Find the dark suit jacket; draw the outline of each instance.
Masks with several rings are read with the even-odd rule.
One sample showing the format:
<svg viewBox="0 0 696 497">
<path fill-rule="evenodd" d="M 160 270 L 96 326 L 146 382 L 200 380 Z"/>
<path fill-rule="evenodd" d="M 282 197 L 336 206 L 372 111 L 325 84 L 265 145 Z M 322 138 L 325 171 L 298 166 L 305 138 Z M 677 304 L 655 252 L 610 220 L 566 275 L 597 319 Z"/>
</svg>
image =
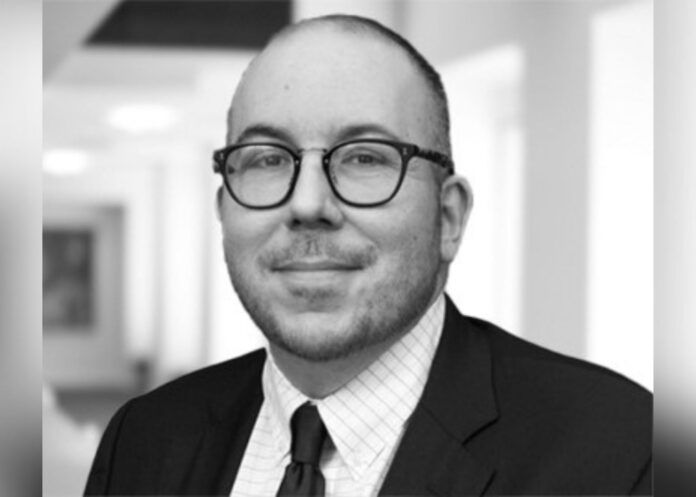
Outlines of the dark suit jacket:
<svg viewBox="0 0 696 497">
<path fill-rule="evenodd" d="M 381 490 L 380 495 L 519 495 L 650 494 L 651 488 L 652 396 L 647 391 L 610 370 L 545 350 L 513 336 L 487 322 L 462 316 L 448 299 L 444 330 L 425 389 L 406 431 Z M 87 495 L 229 495 L 262 402 L 261 374 L 266 352 L 260 351 L 189 374 L 126 404 L 115 414 L 103 437 L 86 486 Z"/>
</svg>

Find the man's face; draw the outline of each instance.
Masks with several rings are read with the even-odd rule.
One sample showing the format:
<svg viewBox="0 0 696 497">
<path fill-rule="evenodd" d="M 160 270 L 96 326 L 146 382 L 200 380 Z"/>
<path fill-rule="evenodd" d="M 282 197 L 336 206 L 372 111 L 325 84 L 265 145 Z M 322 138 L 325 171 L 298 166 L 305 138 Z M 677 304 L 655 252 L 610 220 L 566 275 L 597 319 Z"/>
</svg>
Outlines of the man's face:
<svg viewBox="0 0 696 497">
<path fill-rule="evenodd" d="M 236 203 L 224 189 L 219 193 L 225 255 L 233 285 L 248 312 L 272 344 L 306 360 L 321 361 L 346 357 L 355 352 L 390 339 L 411 328 L 437 295 L 444 282 L 441 252 L 439 190 L 433 175 L 437 165 L 413 158 L 397 196 L 386 205 L 370 208 L 350 207 L 334 197 L 321 166 L 321 151 L 306 150 L 294 194 L 286 204 L 269 210 L 250 210 Z M 248 70 L 233 100 L 229 137 L 231 143 L 276 142 L 303 149 L 327 148 L 351 138 L 379 138 L 410 142 L 432 149 L 433 144 L 431 120 L 434 108 L 425 83 L 398 49 L 378 40 L 341 33 L 328 26 L 299 32 L 267 49 Z"/>
</svg>

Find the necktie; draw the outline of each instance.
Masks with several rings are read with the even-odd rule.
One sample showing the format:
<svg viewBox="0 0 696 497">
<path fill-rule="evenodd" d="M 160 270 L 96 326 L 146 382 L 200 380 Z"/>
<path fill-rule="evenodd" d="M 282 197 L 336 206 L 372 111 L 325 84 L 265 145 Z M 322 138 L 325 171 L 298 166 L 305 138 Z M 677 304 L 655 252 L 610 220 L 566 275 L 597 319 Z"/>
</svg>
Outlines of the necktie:
<svg viewBox="0 0 696 497">
<path fill-rule="evenodd" d="M 277 494 L 278 497 L 293 496 L 324 496 L 325 481 L 319 467 L 322 446 L 327 436 L 327 432 L 316 407 L 306 402 L 296 410 L 291 419 L 292 440 L 291 445 L 291 461 L 287 466 Z"/>
</svg>

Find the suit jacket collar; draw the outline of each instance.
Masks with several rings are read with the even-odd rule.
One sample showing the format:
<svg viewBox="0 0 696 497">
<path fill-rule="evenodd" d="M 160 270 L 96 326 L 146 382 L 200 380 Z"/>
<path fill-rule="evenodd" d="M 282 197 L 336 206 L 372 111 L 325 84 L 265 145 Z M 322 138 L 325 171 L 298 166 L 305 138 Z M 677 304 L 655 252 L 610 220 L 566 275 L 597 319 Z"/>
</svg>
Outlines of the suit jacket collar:
<svg viewBox="0 0 696 497">
<path fill-rule="evenodd" d="M 422 398 L 413 414 L 379 495 L 481 495 L 490 482 L 495 470 L 467 449 L 467 442 L 481 430 L 495 421 L 498 414 L 493 388 L 491 354 L 486 337 L 471 327 L 458 311 L 448 297 L 445 322 L 442 336 Z"/>
</svg>

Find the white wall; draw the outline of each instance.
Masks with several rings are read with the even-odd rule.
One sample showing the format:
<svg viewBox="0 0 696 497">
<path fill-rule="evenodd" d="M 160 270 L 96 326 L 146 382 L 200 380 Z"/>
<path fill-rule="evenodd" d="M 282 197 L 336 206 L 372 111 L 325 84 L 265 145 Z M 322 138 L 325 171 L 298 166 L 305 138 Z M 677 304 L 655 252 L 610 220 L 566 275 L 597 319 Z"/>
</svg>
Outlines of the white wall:
<svg viewBox="0 0 696 497">
<path fill-rule="evenodd" d="M 653 345 L 653 89 L 652 3 L 641 2 L 608 9 L 594 16 L 591 27 L 592 40 L 591 103 L 591 129 L 588 200 L 588 276 L 587 303 L 588 357 L 627 374 L 649 388 L 653 385 L 651 361 Z"/>
<path fill-rule="evenodd" d="M 506 325 L 520 323 L 513 331 L 547 347 L 613 367 L 648 386 L 652 386 L 652 328 L 649 301 L 652 262 L 648 251 L 627 248 L 645 245 L 651 235 L 646 218 L 652 210 L 651 195 L 644 194 L 651 181 L 646 175 L 652 164 L 649 152 L 641 155 L 638 189 L 627 188 L 628 179 L 618 179 L 596 161 L 608 159 L 610 151 L 599 143 L 631 141 L 638 138 L 649 141 L 651 96 L 649 81 L 651 37 L 649 2 L 440 2 L 410 1 L 401 17 L 404 34 L 447 74 L 447 67 L 472 61 L 498 47 L 513 47 L 520 52 L 524 70 L 518 87 L 520 136 L 518 163 L 523 172 L 517 177 L 521 184 L 506 191 L 498 176 L 491 187 L 489 183 L 496 173 L 481 177 L 481 166 L 503 168 L 502 163 L 480 154 L 454 156 L 460 170 L 479 178 L 473 182 L 474 192 L 495 198 L 474 208 L 467 237 L 483 235 L 490 244 L 496 239 L 492 231 L 475 233 L 477 216 L 500 225 L 502 215 L 511 226 L 518 222 L 522 241 L 511 250 L 521 262 L 516 267 L 515 256 L 498 255 L 511 271 L 504 275 L 488 266 L 473 268 L 474 262 L 456 262 L 449 286 L 461 297 L 460 306 Z M 643 10 L 638 19 L 624 21 L 635 27 L 621 30 L 620 23 L 604 22 L 601 42 L 592 28 L 595 18 L 622 6 Z M 623 149 L 623 155 L 613 155 L 613 170 L 630 168 L 638 150 Z M 471 127 L 465 136 L 454 137 L 464 151 L 467 138 L 472 140 L 468 151 L 481 147 L 480 138 Z M 475 256 L 486 244 L 466 238 L 460 257 Z M 500 308 L 481 302 L 481 293 L 501 298 L 509 288 L 515 289 Z M 616 85 L 640 77 L 617 101 L 607 95 Z M 622 267 L 632 271 L 632 278 L 617 277 L 618 272 L 605 270 L 623 256 Z M 462 84 L 449 90 L 453 102 L 471 90 Z M 635 317 L 621 320 L 639 299 L 643 309 Z M 468 121 L 464 106 L 452 116 L 454 131 L 458 120 Z M 469 108 L 477 116 L 486 99 L 478 98 Z M 633 126 L 618 127 L 608 120 L 620 116 Z M 644 199 L 639 210 L 625 209 L 639 195 Z M 491 207 L 503 204 L 513 207 L 493 215 Z M 632 65 L 615 63 L 642 57 Z M 514 232 L 506 243 L 516 244 Z M 460 159 L 478 161 L 470 165 Z"/>
<path fill-rule="evenodd" d="M 439 69 L 448 94 L 450 108 L 452 145 L 456 171 L 467 178 L 474 192 L 474 206 L 459 253 L 452 266 L 447 291 L 463 313 L 489 320 L 519 335 L 522 325 L 522 311 L 521 250 L 523 239 L 523 151 L 524 139 L 522 127 L 522 86 L 525 70 L 525 60 L 518 46 L 511 44 L 493 48 L 441 64 Z"/>
</svg>

